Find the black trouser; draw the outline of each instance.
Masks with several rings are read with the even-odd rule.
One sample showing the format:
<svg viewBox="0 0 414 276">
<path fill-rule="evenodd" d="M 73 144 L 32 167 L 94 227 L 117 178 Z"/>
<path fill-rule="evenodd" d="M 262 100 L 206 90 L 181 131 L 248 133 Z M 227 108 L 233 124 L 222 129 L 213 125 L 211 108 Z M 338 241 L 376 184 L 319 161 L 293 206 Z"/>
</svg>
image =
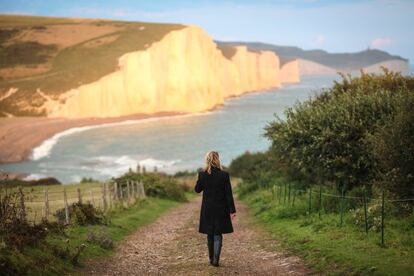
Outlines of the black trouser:
<svg viewBox="0 0 414 276">
<path fill-rule="evenodd" d="M 207 234 L 207 238 L 209 253 L 210 264 L 211 263 L 217 265 L 218 265 L 221 251 L 222 243 L 222 234 L 214 235 Z"/>
</svg>

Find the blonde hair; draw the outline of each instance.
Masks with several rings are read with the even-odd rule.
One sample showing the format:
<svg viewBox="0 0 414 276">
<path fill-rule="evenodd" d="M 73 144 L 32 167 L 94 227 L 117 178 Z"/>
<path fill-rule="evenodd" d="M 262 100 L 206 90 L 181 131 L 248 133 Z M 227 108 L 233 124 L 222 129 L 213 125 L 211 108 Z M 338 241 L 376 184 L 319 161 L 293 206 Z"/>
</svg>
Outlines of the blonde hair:
<svg viewBox="0 0 414 276">
<path fill-rule="evenodd" d="M 207 153 L 205 157 L 206 162 L 205 171 L 209 173 L 207 174 L 211 174 L 211 168 L 214 167 L 222 169 L 219 158 L 219 156 L 218 152 L 214 151 L 211 151 Z"/>
</svg>

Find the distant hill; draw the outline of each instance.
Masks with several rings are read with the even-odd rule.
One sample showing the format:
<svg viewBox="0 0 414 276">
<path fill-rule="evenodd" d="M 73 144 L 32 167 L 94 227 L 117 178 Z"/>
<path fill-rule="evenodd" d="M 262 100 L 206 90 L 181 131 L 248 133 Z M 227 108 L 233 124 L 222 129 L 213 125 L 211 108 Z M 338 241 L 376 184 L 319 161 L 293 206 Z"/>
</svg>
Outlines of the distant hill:
<svg viewBox="0 0 414 276">
<path fill-rule="evenodd" d="M 293 59 L 302 59 L 311 61 L 336 69 L 346 71 L 358 70 L 375 64 L 390 60 L 400 60 L 408 63 L 408 60 L 396 55 L 391 55 L 387 52 L 375 49 L 368 49 L 360 52 L 352 53 L 330 53 L 326 51 L 318 49 L 314 50 L 304 50 L 298 47 L 290 46 L 282 46 L 257 42 L 238 42 L 240 41 L 230 42 L 216 41 L 219 45 L 226 46 L 231 46 L 244 45 L 253 50 L 268 50 L 276 52 L 281 59 L 281 64 Z"/>
</svg>

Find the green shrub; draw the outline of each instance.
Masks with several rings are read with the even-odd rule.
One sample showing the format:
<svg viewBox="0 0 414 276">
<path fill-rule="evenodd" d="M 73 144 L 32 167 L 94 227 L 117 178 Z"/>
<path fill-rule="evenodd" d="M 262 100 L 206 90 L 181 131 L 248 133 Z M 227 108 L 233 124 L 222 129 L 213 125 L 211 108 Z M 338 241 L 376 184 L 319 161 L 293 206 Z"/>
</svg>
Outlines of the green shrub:
<svg viewBox="0 0 414 276">
<path fill-rule="evenodd" d="M 18 192 L 5 189 L 0 186 L 0 241 L 3 245 L 4 248 L 21 250 L 25 245 L 35 245 L 45 238 L 49 232 L 62 232 L 62 225 L 55 223 L 44 221 L 36 225 L 29 223 L 25 215 L 25 211 L 20 204 L 20 198 L 22 195 Z"/>
<path fill-rule="evenodd" d="M 75 224 L 82 225 L 99 224 L 106 223 L 106 219 L 103 212 L 94 207 L 91 203 L 78 203 L 74 203 L 68 208 L 70 221 Z M 60 223 L 64 223 L 65 219 L 65 207 L 56 211 L 54 215 Z"/>
<path fill-rule="evenodd" d="M 185 192 L 188 188 L 178 182 L 174 177 L 170 176 L 160 173 L 136 173 L 131 171 L 122 176 L 118 178 L 114 179 L 120 186 L 122 188 L 126 188 L 127 184 L 127 181 L 142 181 L 144 185 L 145 191 L 147 196 L 154 197 L 164 198 L 182 202 L 186 200 Z"/>
<path fill-rule="evenodd" d="M 341 192 L 343 186 L 347 191 L 360 186 L 368 186 L 381 183 L 398 197 L 410 196 L 414 190 L 412 178 L 414 174 L 413 157 L 414 148 L 412 139 L 414 131 L 412 111 L 414 104 L 414 77 L 404 77 L 399 74 L 385 71 L 384 75 L 362 74 L 359 78 L 344 77 L 342 82 L 336 82 L 332 88 L 322 92 L 319 96 L 299 104 L 285 111 L 286 119 L 278 117 L 266 127 L 266 136 L 273 142 L 269 151 L 269 160 L 279 167 L 290 179 L 298 179 L 310 183 L 320 183 L 329 185 Z M 401 135 L 402 139 L 398 140 Z"/>
</svg>

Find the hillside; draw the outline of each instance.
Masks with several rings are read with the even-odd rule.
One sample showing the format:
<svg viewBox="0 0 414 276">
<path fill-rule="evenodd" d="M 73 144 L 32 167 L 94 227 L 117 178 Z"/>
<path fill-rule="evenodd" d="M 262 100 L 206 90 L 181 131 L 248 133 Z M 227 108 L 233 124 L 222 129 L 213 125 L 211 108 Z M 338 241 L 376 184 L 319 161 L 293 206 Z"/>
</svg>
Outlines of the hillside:
<svg viewBox="0 0 414 276">
<path fill-rule="evenodd" d="M 23 16 L 2 16 L 0 18 L 0 110 L 4 113 L 18 116 L 27 115 L 45 115 L 44 111 L 39 109 L 47 98 L 56 99 L 61 93 L 85 83 L 93 82 L 105 75 L 116 70 L 118 66 L 118 58 L 126 52 L 141 50 L 148 48 L 153 42 L 158 41 L 170 31 L 182 29 L 183 25 L 97 20 Z M 10 90 L 11 86 L 17 90 Z"/>
<path fill-rule="evenodd" d="M 298 65 L 295 61 L 286 66 L 280 67 L 279 58 L 273 51 L 250 51 L 244 46 L 219 49 L 210 36 L 199 27 L 193 26 L 100 20 L 12 16 L 0 16 L 0 56 L 4 58 L 0 63 L 0 110 L 2 116 L 38 116 L 79 118 L 90 117 L 116 117 L 142 113 L 151 114 L 159 112 L 196 112 L 208 110 L 223 103 L 225 98 L 240 95 L 247 92 L 275 88 L 283 83 L 299 81 Z"/>
<path fill-rule="evenodd" d="M 408 64 L 408 60 L 398 56 L 388 54 L 390 53 L 375 49 L 369 49 L 354 53 L 330 53 L 320 49 L 312 50 L 304 50 L 298 47 L 288 46 L 282 46 L 257 42 L 230 42 L 216 41 L 219 45 L 228 46 L 246 45 L 250 50 L 266 50 L 275 52 L 279 55 L 282 64 L 293 59 L 300 59 L 314 62 L 333 69 L 336 71 L 353 71 L 387 61 L 393 60 L 397 60 Z"/>
</svg>

